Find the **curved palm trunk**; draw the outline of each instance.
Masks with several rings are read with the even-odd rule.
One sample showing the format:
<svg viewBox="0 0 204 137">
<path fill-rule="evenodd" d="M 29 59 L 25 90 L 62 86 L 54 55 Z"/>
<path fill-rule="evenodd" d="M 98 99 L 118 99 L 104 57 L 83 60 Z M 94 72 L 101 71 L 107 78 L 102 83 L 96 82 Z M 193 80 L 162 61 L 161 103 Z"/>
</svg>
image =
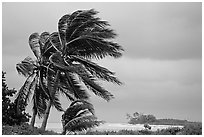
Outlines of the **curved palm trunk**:
<svg viewBox="0 0 204 137">
<path fill-rule="evenodd" d="M 44 117 L 43 116 L 43 121 L 41 126 L 41 130 L 45 131 L 47 123 L 47 121 L 49 116 L 51 105 L 51 101 L 49 101 L 46 109 Z"/>
<path fill-rule="evenodd" d="M 33 111 L 33 114 L 30 125 L 32 125 L 30 126 L 34 128 L 35 120 L 37 113 L 34 109 Z"/>
</svg>

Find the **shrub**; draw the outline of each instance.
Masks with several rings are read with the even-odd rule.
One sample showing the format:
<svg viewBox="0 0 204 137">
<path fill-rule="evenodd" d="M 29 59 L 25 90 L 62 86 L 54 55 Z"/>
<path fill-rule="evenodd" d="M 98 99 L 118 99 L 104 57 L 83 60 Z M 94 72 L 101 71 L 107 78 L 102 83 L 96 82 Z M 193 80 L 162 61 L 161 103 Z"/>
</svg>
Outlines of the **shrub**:
<svg viewBox="0 0 204 137">
<path fill-rule="evenodd" d="M 127 118 L 129 119 L 129 122 L 127 123 L 132 124 L 141 124 L 155 122 L 156 121 L 156 117 L 152 115 L 145 115 L 141 113 L 136 112 L 132 114 L 134 115 L 132 116 L 129 114 L 127 114 Z"/>
<path fill-rule="evenodd" d="M 25 104 L 20 104 L 22 105 L 18 106 L 20 108 L 18 112 L 17 109 L 17 102 L 15 101 L 13 102 L 9 99 L 12 98 L 17 91 L 14 89 L 8 89 L 6 82 L 5 75 L 6 73 L 2 71 L 2 124 L 5 125 L 16 125 L 14 124 L 20 125 L 21 123 L 28 122 L 30 117 L 30 115 L 29 114 L 25 112 Z"/>
<path fill-rule="evenodd" d="M 178 127 L 172 127 L 174 128 L 170 128 L 158 130 L 154 133 L 157 135 L 176 135 L 177 134 L 182 130 Z"/>
<path fill-rule="evenodd" d="M 183 135 L 202 135 L 202 123 L 194 123 L 190 124 L 186 124 L 182 129 L 183 130 L 181 130 Z"/>
<path fill-rule="evenodd" d="M 42 131 L 42 130 L 35 127 L 36 128 L 32 128 L 29 124 L 25 123 L 24 123 L 20 125 L 8 126 L 10 125 L 4 125 L 2 128 L 2 134 L 5 135 L 59 135 L 58 133 L 51 131 Z"/>
</svg>

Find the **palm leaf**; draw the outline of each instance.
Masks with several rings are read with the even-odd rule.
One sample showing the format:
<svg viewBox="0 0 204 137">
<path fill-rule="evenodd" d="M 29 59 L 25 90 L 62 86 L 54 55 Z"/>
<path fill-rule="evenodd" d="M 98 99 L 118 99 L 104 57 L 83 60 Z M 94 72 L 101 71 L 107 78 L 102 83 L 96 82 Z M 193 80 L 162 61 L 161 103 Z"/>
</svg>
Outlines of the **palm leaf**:
<svg viewBox="0 0 204 137">
<path fill-rule="evenodd" d="M 101 21 L 100 18 L 95 18 L 91 17 L 93 18 L 84 21 L 79 24 L 78 25 L 72 33 L 70 37 L 70 40 L 74 38 L 78 37 L 85 34 L 85 33 L 89 32 L 89 33 L 96 29 L 100 31 L 104 29 L 104 27 L 109 26 L 108 22 L 106 21 Z"/>
<path fill-rule="evenodd" d="M 47 70 L 47 84 L 50 95 L 51 104 L 58 110 L 60 111 L 64 111 L 63 110 L 60 103 L 59 98 L 59 90 L 58 92 L 59 88 L 58 90 L 59 86 L 59 78 L 60 72 L 61 71 L 57 70 L 56 74 L 51 71 L 48 69 Z M 49 68 L 49 66 L 47 67 Z"/>
<path fill-rule="evenodd" d="M 97 121 L 92 120 L 88 121 L 84 121 L 79 123 L 76 124 L 78 125 L 73 126 L 71 129 L 72 132 L 81 131 L 86 131 L 88 129 L 98 126 L 102 123 L 104 122 L 100 121 Z"/>
<path fill-rule="evenodd" d="M 67 63 L 65 62 L 63 57 L 62 56 L 60 52 L 55 52 L 57 53 L 53 53 L 50 57 L 49 59 L 52 64 L 56 67 L 59 67 L 57 68 L 64 71 L 75 72 L 76 67 L 72 66 L 71 65 L 67 66 L 69 64 L 65 64 Z"/>
<path fill-rule="evenodd" d="M 60 40 L 62 47 L 63 50 L 66 42 L 65 35 L 66 37 L 66 30 L 68 27 L 68 22 L 67 21 L 70 16 L 71 15 L 67 14 L 63 16 L 62 16 L 59 21 L 58 24 L 58 29 Z"/>
<path fill-rule="evenodd" d="M 39 41 L 40 37 L 38 33 L 34 33 L 30 35 L 29 39 L 29 43 L 30 47 L 32 50 L 34 54 L 37 58 L 39 60 L 41 56 L 40 46 Z"/>
<path fill-rule="evenodd" d="M 67 55 L 79 55 L 88 58 L 102 58 L 108 55 L 114 57 L 118 57 L 122 56 L 121 51 L 123 51 L 122 47 L 118 45 L 118 44 L 107 40 L 115 37 L 116 35 L 112 29 L 108 29 L 107 26 L 109 26 L 108 22 L 106 21 L 101 21 L 100 18 L 96 18 L 95 16 L 98 12 L 92 9 L 90 10 L 79 10 L 70 15 L 66 15 L 61 18 L 58 24 L 59 34 L 60 32 L 60 38 L 63 44 L 65 44 L 65 50 Z"/>
<path fill-rule="evenodd" d="M 69 54 L 74 55 L 79 55 L 88 58 L 95 58 L 100 59 L 104 58 L 104 57 L 109 55 L 109 56 L 117 58 L 122 56 L 121 50 L 122 51 L 123 51 L 122 47 L 116 43 L 110 41 L 106 41 L 100 38 L 98 38 L 94 36 L 87 35 L 83 35 L 81 36 L 76 38 L 70 41 L 66 44 L 69 48 L 67 51 Z"/>
<path fill-rule="evenodd" d="M 35 77 L 35 73 L 34 73 L 28 77 L 21 88 L 20 89 L 16 96 L 17 104 L 17 112 L 19 112 L 21 104 L 25 104 L 25 106 L 26 106 L 29 99 L 31 95 L 32 90 L 28 90 L 30 89 L 30 85 L 31 87 L 34 80 L 35 83 L 35 79 L 33 80 L 34 75 Z"/>
<path fill-rule="evenodd" d="M 27 57 L 25 59 L 16 65 L 17 72 L 21 75 L 25 75 L 23 76 L 27 77 L 32 74 L 33 74 L 34 69 L 36 69 L 37 68 L 35 64 L 34 65 L 35 62 L 31 59 L 33 58 Z"/>
<path fill-rule="evenodd" d="M 83 81 L 90 90 L 93 91 L 94 94 L 101 97 L 107 101 L 108 101 L 113 98 L 115 97 L 111 94 L 111 93 L 104 89 L 96 83 L 94 78 L 90 77 L 89 78 L 81 75 L 81 76 L 83 80 Z"/>
<path fill-rule="evenodd" d="M 86 113 L 82 113 L 87 110 L 89 110 L 87 111 L 93 115 L 94 115 L 94 109 L 92 104 L 86 101 L 81 100 L 77 100 L 77 101 L 72 102 L 70 106 L 71 107 L 68 107 L 64 114 L 64 119 L 68 119 L 69 120 L 80 116 L 84 114 Z"/>
<path fill-rule="evenodd" d="M 43 114 L 44 114 L 47 107 L 48 98 L 46 94 L 45 94 L 39 84 L 38 86 L 37 84 L 34 95 L 33 96 L 33 109 L 35 109 L 39 118 L 42 118 Z"/>
<path fill-rule="evenodd" d="M 49 58 L 52 54 L 56 52 L 60 52 L 62 47 L 62 45 L 61 45 L 58 32 L 52 32 L 54 33 L 50 34 L 45 43 L 44 50 L 43 54 L 41 54 L 45 57 Z"/>
<path fill-rule="evenodd" d="M 45 44 L 48 39 L 50 35 L 49 32 L 44 32 L 42 33 L 41 33 L 39 42 L 41 51 L 41 54 L 43 54 L 45 50 Z"/>
<path fill-rule="evenodd" d="M 95 117 L 91 115 L 89 116 L 84 116 L 78 117 L 69 121 L 64 127 L 65 130 L 74 132 L 75 131 L 81 131 L 85 130 L 89 128 L 91 128 L 100 124 L 97 122 L 96 121 L 96 117 Z"/>
<path fill-rule="evenodd" d="M 102 80 L 103 80 L 114 83 L 120 85 L 123 83 L 121 82 L 120 82 L 117 78 L 113 76 L 115 73 L 111 71 L 106 68 L 100 66 L 95 63 L 83 58 L 76 56 L 74 56 L 72 55 L 70 60 L 79 62 L 79 63 L 83 64 L 88 71 L 94 76 L 101 79 Z"/>
<path fill-rule="evenodd" d="M 38 75 L 35 75 L 33 79 L 30 84 L 30 87 L 28 89 L 29 92 L 27 94 L 25 98 L 27 99 L 26 102 L 26 104 L 29 102 L 32 91 L 34 94 L 38 81 L 38 77 L 39 79 Z"/>
<path fill-rule="evenodd" d="M 59 87 L 59 92 L 60 90 L 61 94 L 65 95 L 70 101 L 74 101 L 75 100 L 74 96 L 67 88 Z"/>
<path fill-rule="evenodd" d="M 71 36 L 73 32 L 76 28 L 77 27 L 83 23 L 81 22 L 84 22 L 92 18 L 93 18 L 94 15 L 98 13 L 98 12 L 92 9 L 90 10 L 79 10 L 71 14 L 71 15 L 68 19 L 68 21 L 67 19 L 68 26 L 66 30 L 66 40 L 67 42 L 70 41 L 70 36 Z"/>
<path fill-rule="evenodd" d="M 85 89 L 84 90 L 81 84 L 80 84 L 76 78 L 77 77 L 73 74 L 68 72 L 66 72 L 67 84 L 69 88 L 70 86 L 72 93 L 73 91 L 74 96 L 78 99 L 82 99 L 86 100 L 90 97 L 89 96 Z"/>
<path fill-rule="evenodd" d="M 44 72 L 42 68 L 39 72 L 39 84 L 42 90 L 47 97 L 47 98 L 51 97 L 51 96 L 45 82 L 46 80 L 45 75 L 44 77 L 45 71 Z"/>
</svg>

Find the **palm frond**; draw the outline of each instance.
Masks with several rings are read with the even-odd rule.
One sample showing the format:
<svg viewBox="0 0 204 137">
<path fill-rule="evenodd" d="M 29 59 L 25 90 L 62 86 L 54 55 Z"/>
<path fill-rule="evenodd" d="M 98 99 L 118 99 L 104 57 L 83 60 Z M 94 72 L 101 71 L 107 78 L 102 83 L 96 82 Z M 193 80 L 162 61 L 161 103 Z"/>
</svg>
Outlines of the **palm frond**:
<svg viewBox="0 0 204 137">
<path fill-rule="evenodd" d="M 27 77 L 32 74 L 33 74 L 34 69 L 36 69 L 37 68 L 35 64 L 35 61 L 31 60 L 33 59 L 29 57 L 26 57 L 25 59 L 16 65 L 16 69 L 19 74 L 24 76 Z"/>
<path fill-rule="evenodd" d="M 40 37 L 40 41 L 39 41 L 41 52 L 41 56 L 44 52 L 45 50 L 45 44 L 48 39 L 50 35 L 49 32 L 44 32 L 42 33 L 41 33 Z"/>
<path fill-rule="evenodd" d="M 38 77 L 39 79 L 38 75 L 35 75 L 33 79 L 30 84 L 30 87 L 28 89 L 29 92 L 27 94 L 25 98 L 27 98 L 26 104 L 27 103 L 28 103 L 30 99 L 31 93 L 33 92 L 34 94 L 38 81 Z"/>
<path fill-rule="evenodd" d="M 100 18 L 93 18 L 92 16 L 92 18 L 85 21 L 81 22 L 82 23 L 77 25 L 79 26 L 76 26 L 75 30 L 73 31 L 70 37 L 70 41 L 71 40 L 82 35 L 86 35 L 86 34 L 91 32 L 91 33 L 97 29 L 99 31 L 105 32 L 103 31 L 102 31 L 106 26 L 110 26 L 109 25 L 107 21 L 101 21 Z M 114 34 L 111 37 L 115 35 L 114 33 L 108 33 L 110 34 Z M 113 32 L 112 30 L 111 32 Z M 98 34 L 97 32 L 96 34 Z"/>
<path fill-rule="evenodd" d="M 75 118 L 71 120 L 67 123 L 66 124 L 64 127 L 65 130 L 74 132 L 76 131 L 80 131 L 87 130 L 89 128 L 93 128 L 91 127 L 97 126 L 101 123 L 99 122 L 98 122 L 96 117 L 91 115 L 87 116 L 83 116 Z"/>
<path fill-rule="evenodd" d="M 59 21 L 58 24 L 58 29 L 60 40 L 62 47 L 63 50 L 66 42 L 65 36 L 66 38 L 66 29 L 68 28 L 68 24 L 67 20 L 68 20 L 70 16 L 71 15 L 67 14 L 63 16 L 62 16 Z"/>
<path fill-rule="evenodd" d="M 23 85 L 18 92 L 16 96 L 17 104 L 17 112 L 19 112 L 21 104 L 23 104 L 27 105 L 27 103 L 32 93 L 32 90 L 29 90 L 31 85 L 32 85 L 32 84 L 34 80 L 35 83 L 35 79 L 33 80 L 34 75 L 35 77 L 35 73 L 31 74 L 33 75 L 28 76 L 28 77 L 24 83 Z"/>
<path fill-rule="evenodd" d="M 85 121 L 78 123 L 76 123 L 78 124 L 71 128 L 72 133 L 73 132 L 77 132 L 78 130 L 78 132 L 82 131 L 86 131 L 88 129 L 93 128 L 97 126 L 98 126 L 104 122 L 100 121 L 96 121 L 98 120 L 94 121 L 95 120 L 91 121 L 93 120 L 89 121 Z"/>
<path fill-rule="evenodd" d="M 67 72 L 66 73 L 67 83 L 74 95 L 77 99 L 82 99 L 86 100 L 89 99 L 89 96 L 85 89 L 84 90 L 81 84 L 80 84 L 78 80 L 77 80 L 75 75 L 71 73 Z"/>
<path fill-rule="evenodd" d="M 49 99 L 45 93 L 44 94 L 43 90 L 39 84 L 37 84 L 33 97 L 33 109 L 35 109 L 35 111 L 36 111 L 39 118 L 42 118 L 43 114 L 44 114 L 47 107 L 47 103 Z"/>
<path fill-rule="evenodd" d="M 64 119 L 72 119 L 82 115 L 82 114 L 84 110 L 89 110 L 87 111 L 93 115 L 94 115 L 94 109 L 92 104 L 84 100 L 77 100 L 75 101 L 70 104 L 70 107 L 68 107 L 64 114 Z M 67 117 L 69 118 L 66 118 Z"/>
<path fill-rule="evenodd" d="M 32 50 L 37 59 L 39 60 L 41 56 L 40 46 L 39 41 L 40 37 L 38 33 L 34 33 L 30 35 L 29 39 L 29 43 L 30 47 Z"/>
<path fill-rule="evenodd" d="M 50 57 L 49 59 L 52 64 L 56 67 L 59 67 L 57 68 L 64 71 L 75 72 L 76 67 L 75 69 L 75 67 L 70 65 L 68 67 L 66 63 L 67 62 L 65 62 L 63 57 L 62 56 L 60 52 L 55 52 L 57 53 L 53 53 Z"/>
<path fill-rule="evenodd" d="M 79 63 L 83 64 L 88 71 L 94 76 L 102 80 L 103 80 L 114 83 L 120 85 L 123 83 L 119 81 L 114 75 L 115 73 L 109 70 L 108 69 L 98 65 L 95 63 L 81 57 L 75 56 L 72 55 L 70 59 L 70 60 L 79 62 Z"/>
<path fill-rule="evenodd" d="M 59 37 L 59 33 L 57 32 L 52 32 L 54 33 L 50 34 L 45 43 L 44 50 L 43 54 L 41 54 L 45 57 L 49 58 L 53 53 L 57 52 L 61 52 L 62 45 L 61 45 Z"/>
<path fill-rule="evenodd" d="M 95 36 L 87 35 L 83 35 L 81 36 L 76 38 L 70 41 L 65 45 L 69 47 L 70 48 L 66 52 L 72 55 L 77 55 L 82 56 L 86 58 L 94 58 L 101 59 L 107 56 L 109 56 L 117 58 L 122 56 L 121 50 L 122 52 L 123 50 L 123 48 L 119 45 L 116 43 L 109 41 L 104 40 Z"/>
<path fill-rule="evenodd" d="M 64 111 L 61 104 L 59 99 L 59 95 L 58 90 L 53 96 L 52 102 L 53 100 L 52 105 L 59 111 Z"/>
<path fill-rule="evenodd" d="M 59 90 L 61 93 L 61 94 L 66 96 L 70 101 L 74 101 L 75 99 L 74 95 L 72 95 L 74 94 L 70 92 L 66 87 L 61 87 L 60 85 Z"/>
<path fill-rule="evenodd" d="M 79 10 L 71 14 L 72 15 L 68 18 L 67 23 L 68 21 L 68 26 L 66 30 L 66 40 L 67 42 L 70 41 L 70 37 L 75 29 L 76 29 L 76 27 L 80 26 L 82 23 L 88 20 L 94 18 L 92 17 L 98 13 L 98 12 L 93 9 L 89 9 L 91 10 Z"/>
<path fill-rule="evenodd" d="M 53 32 L 50 36 L 50 38 L 49 38 L 52 45 L 51 45 L 55 50 L 55 51 L 59 52 L 63 49 L 61 49 L 62 47 L 60 41 L 58 32 Z"/>
<path fill-rule="evenodd" d="M 101 97 L 107 101 L 108 101 L 114 98 L 114 96 L 109 92 L 100 86 L 96 83 L 94 78 L 90 77 L 86 77 L 81 75 L 81 77 L 83 80 L 83 81 L 90 90 L 93 91 L 94 94 L 100 97 Z"/>
<path fill-rule="evenodd" d="M 58 69 L 55 75 L 51 70 L 50 72 L 48 68 L 47 73 L 47 83 L 50 95 L 51 104 L 59 111 L 63 111 L 63 109 L 59 100 L 59 78 L 60 72 Z"/>
<path fill-rule="evenodd" d="M 51 97 L 51 96 L 45 82 L 46 80 L 45 75 L 44 77 L 45 71 L 44 72 L 42 68 L 39 72 L 39 84 L 42 90 L 47 97 L 47 98 Z"/>
<path fill-rule="evenodd" d="M 77 55 L 82 56 L 88 58 L 96 58 L 100 59 L 108 55 L 116 58 L 121 56 L 122 55 L 121 51 L 124 51 L 122 47 L 116 43 L 108 40 L 114 38 L 115 38 L 116 34 L 112 29 L 107 28 L 109 25 L 107 21 L 103 21 L 96 17 L 95 16 L 98 12 L 93 9 L 89 10 L 79 10 L 70 15 L 66 15 L 62 17 L 59 21 L 58 26 L 60 38 L 63 44 L 63 47 L 65 46 L 65 49 L 63 48 L 63 51 L 65 51 L 67 55 Z"/>
</svg>

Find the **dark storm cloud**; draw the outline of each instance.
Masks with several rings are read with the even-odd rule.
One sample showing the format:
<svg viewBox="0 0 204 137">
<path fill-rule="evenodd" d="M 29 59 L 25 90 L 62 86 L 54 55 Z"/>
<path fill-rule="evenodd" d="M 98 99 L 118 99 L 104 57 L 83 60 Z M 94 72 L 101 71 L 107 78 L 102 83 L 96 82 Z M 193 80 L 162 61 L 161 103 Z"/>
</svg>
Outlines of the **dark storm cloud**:
<svg viewBox="0 0 204 137">
<path fill-rule="evenodd" d="M 78 9 L 87 9 L 94 8 L 100 12 L 98 16 L 110 22 L 112 28 L 114 28 L 118 34 L 117 41 L 124 47 L 126 51 L 123 55 L 135 58 L 171 59 L 178 59 L 201 58 L 201 50 L 202 46 L 201 44 L 202 40 L 201 29 L 202 22 L 201 21 L 201 3 L 3 3 L 3 16 L 2 14 L 3 22 L 3 51 L 8 53 L 9 49 L 14 47 L 19 47 L 27 45 L 27 40 L 29 35 L 34 32 L 48 31 L 52 32 L 57 30 L 57 24 L 58 20 L 63 14 L 70 13 Z"/>
<path fill-rule="evenodd" d="M 197 58 L 201 58 L 202 41 L 201 28 L 202 23 L 201 20 L 201 3 L 139 3 L 131 6 L 134 7 L 134 11 L 132 8 L 128 8 L 119 12 L 120 18 L 118 18 L 118 22 L 114 22 L 117 24 L 117 30 L 119 34 L 119 40 L 126 50 L 125 55 L 136 58 L 142 58 L 165 59 L 180 59 Z"/>
</svg>

